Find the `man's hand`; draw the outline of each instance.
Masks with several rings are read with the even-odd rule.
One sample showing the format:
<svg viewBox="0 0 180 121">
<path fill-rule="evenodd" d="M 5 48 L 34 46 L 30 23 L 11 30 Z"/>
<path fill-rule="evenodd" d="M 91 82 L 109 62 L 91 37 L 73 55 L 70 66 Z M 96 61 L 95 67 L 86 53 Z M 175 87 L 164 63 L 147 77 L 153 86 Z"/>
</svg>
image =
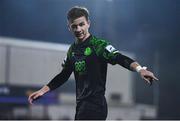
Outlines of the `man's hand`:
<svg viewBox="0 0 180 121">
<path fill-rule="evenodd" d="M 30 104 L 33 104 L 33 101 L 39 98 L 45 94 L 40 90 L 39 90 L 35 92 L 30 95 L 29 94 L 28 100 Z"/>
<path fill-rule="evenodd" d="M 42 87 L 40 90 L 39 90 L 29 95 L 28 100 L 30 104 L 33 104 L 33 101 L 39 98 L 44 95 L 44 94 L 50 90 L 51 89 L 47 86 Z"/>
<path fill-rule="evenodd" d="M 139 63 L 138 65 L 138 62 L 134 62 L 130 64 L 131 69 L 139 73 L 142 78 L 148 83 L 149 83 L 151 86 L 153 81 L 157 81 L 159 79 L 155 77 L 153 73 L 147 70 L 146 71 L 147 67 L 141 67 Z"/>
<path fill-rule="evenodd" d="M 155 77 L 153 73 L 145 69 L 141 69 L 139 72 L 140 76 L 148 83 L 149 83 L 151 86 L 153 81 L 157 81 L 159 79 Z"/>
</svg>

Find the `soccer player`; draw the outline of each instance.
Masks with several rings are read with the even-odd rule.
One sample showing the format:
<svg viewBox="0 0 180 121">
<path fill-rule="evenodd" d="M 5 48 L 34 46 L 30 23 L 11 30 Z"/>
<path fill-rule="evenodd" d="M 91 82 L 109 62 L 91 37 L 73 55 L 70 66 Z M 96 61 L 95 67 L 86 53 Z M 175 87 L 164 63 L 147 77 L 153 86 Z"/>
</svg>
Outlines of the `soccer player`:
<svg viewBox="0 0 180 121">
<path fill-rule="evenodd" d="M 81 119 L 88 120 L 94 119 L 99 120 L 105 120 L 107 116 L 107 105 L 105 97 L 105 90 L 107 70 L 107 64 L 109 63 L 113 65 L 118 64 L 129 70 L 133 71 L 137 71 L 142 78 L 147 82 L 151 84 L 153 80 L 158 80 L 153 73 L 149 71 L 145 68 L 132 59 L 122 54 L 116 49 L 106 40 L 97 37 L 92 35 L 89 31 L 90 24 L 88 8 L 75 6 L 69 10 L 67 15 L 68 27 L 75 37 L 75 41 L 70 47 L 67 53 L 67 56 L 62 65 L 63 67 L 62 71 L 51 80 L 48 84 L 44 86 L 39 90 L 31 94 L 28 99 L 31 104 L 32 104 L 34 100 L 40 97 L 46 93 L 55 89 L 59 87 L 68 80 L 68 79 L 73 71 L 75 77 L 76 83 L 76 110 L 75 119 L 77 120 Z"/>
</svg>

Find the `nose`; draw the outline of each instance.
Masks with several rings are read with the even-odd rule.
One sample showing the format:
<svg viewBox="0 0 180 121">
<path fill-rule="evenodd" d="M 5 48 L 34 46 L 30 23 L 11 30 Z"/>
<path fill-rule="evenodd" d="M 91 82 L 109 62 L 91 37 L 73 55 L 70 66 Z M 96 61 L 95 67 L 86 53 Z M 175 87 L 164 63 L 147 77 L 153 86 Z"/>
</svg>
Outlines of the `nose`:
<svg viewBox="0 0 180 121">
<path fill-rule="evenodd" d="M 81 27 L 79 26 L 76 27 L 76 32 L 80 32 L 81 31 Z"/>
</svg>

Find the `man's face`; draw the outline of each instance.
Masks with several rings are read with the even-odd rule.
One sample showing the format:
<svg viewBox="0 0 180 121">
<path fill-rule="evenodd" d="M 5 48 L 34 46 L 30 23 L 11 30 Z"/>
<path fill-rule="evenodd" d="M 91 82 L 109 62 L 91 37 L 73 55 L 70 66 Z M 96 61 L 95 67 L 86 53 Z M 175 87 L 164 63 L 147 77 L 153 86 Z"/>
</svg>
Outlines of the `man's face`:
<svg viewBox="0 0 180 121">
<path fill-rule="evenodd" d="M 87 19 L 83 16 L 81 17 L 80 17 L 72 21 L 68 21 L 69 30 L 73 33 L 77 40 L 82 41 L 83 41 L 90 35 L 88 29 L 89 31 L 90 23 L 90 22 L 86 20 Z"/>
</svg>

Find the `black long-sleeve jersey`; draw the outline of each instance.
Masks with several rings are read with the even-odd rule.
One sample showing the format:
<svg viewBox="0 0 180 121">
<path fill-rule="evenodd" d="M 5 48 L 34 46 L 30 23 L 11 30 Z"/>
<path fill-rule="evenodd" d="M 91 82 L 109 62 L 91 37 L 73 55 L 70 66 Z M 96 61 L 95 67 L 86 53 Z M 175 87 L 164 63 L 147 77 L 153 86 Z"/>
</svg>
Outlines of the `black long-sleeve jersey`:
<svg viewBox="0 0 180 121">
<path fill-rule="evenodd" d="M 76 43 L 74 42 L 70 47 L 67 53 L 67 56 L 63 64 L 63 68 L 61 72 L 50 81 L 47 85 L 50 89 L 51 90 L 53 90 L 60 86 L 65 82 L 67 81 L 70 76 L 73 71 L 75 73 L 74 74 L 76 82 L 76 98 L 77 102 L 82 100 L 88 98 L 105 94 L 105 88 L 107 71 L 107 67 L 108 63 L 112 64 L 113 65 L 118 64 L 130 70 L 131 70 L 130 65 L 130 64 L 135 61 L 124 55 L 123 55 L 116 49 L 106 40 L 101 39 L 91 35 L 91 36 L 87 38 L 84 42 L 80 43 Z"/>
</svg>

